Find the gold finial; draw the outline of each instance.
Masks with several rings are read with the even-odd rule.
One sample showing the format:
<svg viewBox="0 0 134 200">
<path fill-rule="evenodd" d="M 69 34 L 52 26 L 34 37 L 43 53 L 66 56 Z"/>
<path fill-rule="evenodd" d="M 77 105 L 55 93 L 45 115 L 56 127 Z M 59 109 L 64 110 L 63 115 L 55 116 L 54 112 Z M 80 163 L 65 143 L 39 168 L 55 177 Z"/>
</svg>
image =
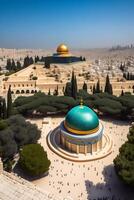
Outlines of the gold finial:
<svg viewBox="0 0 134 200">
<path fill-rule="evenodd" d="M 80 101 L 80 106 L 83 106 L 83 98 L 81 98 Z"/>
</svg>

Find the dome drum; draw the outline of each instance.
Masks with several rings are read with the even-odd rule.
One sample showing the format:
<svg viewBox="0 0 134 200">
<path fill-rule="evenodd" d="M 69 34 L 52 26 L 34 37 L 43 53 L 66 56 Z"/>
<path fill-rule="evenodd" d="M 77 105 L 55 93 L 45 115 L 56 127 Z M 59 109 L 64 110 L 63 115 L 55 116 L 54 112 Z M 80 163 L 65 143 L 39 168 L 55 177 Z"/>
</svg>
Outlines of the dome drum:
<svg viewBox="0 0 134 200">
<path fill-rule="evenodd" d="M 75 144 L 79 144 L 83 145 L 88 144 L 92 144 L 98 141 L 102 138 L 103 130 L 103 126 L 100 122 L 99 130 L 96 133 L 87 135 L 79 135 L 73 134 L 67 131 L 64 127 L 64 123 L 63 121 L 60 125 L 60 132 L 63 137 L 71 143 Z"/>
<path fill-rule="evenodd" d="M 89 141 L 89 143 L 81 141 L 81 142 L 72 143 L 72 141 L 70 141 L 67 139 L 62 135 L 60 135 L 60 144 L 62 148 L 69 151 L 70 152 L 78 154 L 81 153 L 85 154 L 89 153 L 92 154 L 94 152 L 99 151 L 102 147 L 102 136 L 99 140 Z"/>
</svg>

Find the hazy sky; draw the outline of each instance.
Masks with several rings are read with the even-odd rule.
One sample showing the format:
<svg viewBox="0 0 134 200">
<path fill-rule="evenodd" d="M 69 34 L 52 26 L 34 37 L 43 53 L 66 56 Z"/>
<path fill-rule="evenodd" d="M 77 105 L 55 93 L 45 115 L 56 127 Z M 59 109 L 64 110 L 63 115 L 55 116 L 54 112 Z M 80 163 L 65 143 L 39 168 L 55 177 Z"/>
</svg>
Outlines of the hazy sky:
<svg viewBox="0 0 134 200">
<path fill-rule="evenodd" d="M 11 48 L 54 48 L 60 43 L 65 43 L 72 48 L 81 48 L 104 47 L 120 44 L 134 43 L 134 0 L 0 0 L 0 47 Z"/>
</svg>

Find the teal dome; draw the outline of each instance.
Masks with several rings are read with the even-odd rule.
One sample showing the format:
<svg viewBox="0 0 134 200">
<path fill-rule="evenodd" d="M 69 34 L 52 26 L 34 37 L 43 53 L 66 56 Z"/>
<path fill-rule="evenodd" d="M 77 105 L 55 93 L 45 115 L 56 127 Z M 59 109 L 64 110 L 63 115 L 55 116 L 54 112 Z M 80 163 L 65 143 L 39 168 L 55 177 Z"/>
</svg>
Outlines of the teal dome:
<svg viewBox="0 0 134 200">
<path fill-rule="evenodd" d="M 73 131 L 74 130 L 79 131 L 78 133 L 79 135 L 81 130 L 83 133 L 81 134 L 84 134 L 84 131 L 88 131 L 87 132 L 91 130 L 96 129 L 99 125 L 99 121 L 98 117 L 94 111 L 88 107 L 83 105 L 78 105 L 80 106 L 77 106 L 73 108 L 67 113 L 64 124 L 65 124 L 65 128 L 66 128 Z"/>
</svg>

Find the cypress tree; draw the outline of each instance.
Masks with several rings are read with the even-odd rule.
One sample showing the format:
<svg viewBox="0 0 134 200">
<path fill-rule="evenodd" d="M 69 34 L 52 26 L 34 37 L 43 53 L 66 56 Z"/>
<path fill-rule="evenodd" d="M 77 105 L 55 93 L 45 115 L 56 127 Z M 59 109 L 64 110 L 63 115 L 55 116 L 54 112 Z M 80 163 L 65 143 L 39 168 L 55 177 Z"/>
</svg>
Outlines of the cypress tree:
<svg viewBox="0 0 134 200">
<path fill-rule="evenodd" d="M 11 59 L 7 59 L 7 62 L 6 69 L 10 71 L 12 68 L 12 66 Z"/>
<path fill-rule="evenodd" d="M 72 83 L 68 82 L 67 81 L 64 93 L 64 96 L 70 96 L 71 98 L 71 93 L 72 95 L 71 90 L 71 84 Z"/>
<path fill-rule="evenodd" d="M 20 61 L 17 61 L 16 65 L 17 63 L 17 70 L 20 70 L 21 69 L 21 65 Z"/>
<path fill-rule="evenodd" d="M 81 55 L 80 57 L 80 61 L 83 61 L 83 59 Z"/>
<path fill-rule="evenodd" d="M 75 90 L 74 96 L 75 100 L 77 97 L 77 80 L 75 75 L 74 84 L 74 92 Z"/>
<path fill-rule="evenodd" d="M 51 95 L 50 89 L 49 87 L 48 95 Z"/>
<path fill-rule="evenodd" d="M 130 80 L 130 75 L 128 71 L 127 76 L 127 80 Z"/>
<path fill-rule="evenodd" d="M 14 59 L 12 59 L 12 61 L 11 66 L 12 70 L 16 71 L 16 65 Z"/>
<path fill-rule="evenodd" d="M 30 58 L 28 56 L 24 58 L 24 63 L 23 67 L 25 68 L 29 66 L 30 64 Z"/>
<path fill-rule="evenodd" d="M 105 90 L 104 91 L 110 94 L 113 94 L 112 85 L 111 86 L 110 82 L 108 74 L 106 78 Z"/>
<path fill-rule="evenodd" d="M 110 84 L 110 89 L 109 94 L 113 95 L 113 91 L 112 84 Z"/>
<path fill-rule="evenodd" d="M 50 66 L 50 61 L 47 59 L 45 59 L 45 68 L 48 68 L 49 70 Z"/>
<path fill-rule="evenodd" d="M 73 98 L 74 88 L 74 80 L 75 78 L 74 71 L 72 71 L 71 84 L 71 95 Z"/>
<path fill-rule="evenodd" d="M 134 85 L 132 86 L 133 92 L 134 94 Z"/>
<path fill-rule="evenodd" d="M 58 86 L 57 84 L 57 90 L 56 88 L 57 94 L 58 95 L 59 95 Z"/>
<path fill-rule="evenodd" d="M 10 117 L 11 116 L 12 108 L 12 100 L 11 91 L 11 87 L 10 85 L 8 90 L 7 97 L 7 117 Z"/>
<path fill-rule="evenodd" d="M 86 58 L 84 56 L 82 61 L 86 61 Z"/>
<path fill-rule="evenodd" d="M 96 92 L 96 89 L 94 84 L 93 86 L 93 94 L 97 93 Z"/>
<path fill-rule="evenodd" d="M 124 91 L 122 89 L 121 96 L 124 96 Z"/>
<path fill-rule="evenodd" d="M 57 87 L 54 92 L 54 96 L 58 96 L 59 92 L 58 91 L 58 84 Z"/>
<path fill-rule="evenodd" d="M 3 117 L 2 115 L 3 119 L 5 119 L 7 118 L 7 113 L 6 102 L 4 98 L 2 102 L 3 106 L 2 104 L 2 109 Z"/>
<path fill-rule="evenodd" d="M 130 80 L 133 80 L 133 76 L 131 72 L 130 75 Z"/>
<path fill-rule="evenodd" d="M 100 85 L 100 81 L 98 79 L 96 87 L 96 93 L 100 93 L 101 92 Z"/>
<path fill-rule="evenodd" d="M 63 95 L 65 91 L 64 85 L 62 89 Z"/>
<path fill-rule="evenodd" d="M 3 114 L 2 111 L 2 98 L 0 96 L 0 117 L 1 119 Z"/>
<path fill-rule="evenodd" d="M 71 95 L 75 100 L 77 97 L 77 82 L 75 74 L 74 76 L 74 71 L 72 72 L 71 85 Z"/>
<path fill-rule="evenodd" d="M 33 58 L 31 56 L 29 59 L 29 65 L 33 64 L 34 62 Z"/>
<path fill-rule="evenodd" d="M 39 56 L 35 56 L 35 59 L 34 60 L 36 64 L 40 59 L 39 58 Z M 41 59 L 42 61 L 43 56 Z"/>
<path fill-rule="evenodd" d="M 84 81 L 83 87 L 83 91 L 84 89 L 87 93 L 87 85 Z"/>
<path fill-rule="evenodd" d="M 126 73 L 123 73 L 123 77 L 127 80 L 127 78 Z"/>
</svg>

